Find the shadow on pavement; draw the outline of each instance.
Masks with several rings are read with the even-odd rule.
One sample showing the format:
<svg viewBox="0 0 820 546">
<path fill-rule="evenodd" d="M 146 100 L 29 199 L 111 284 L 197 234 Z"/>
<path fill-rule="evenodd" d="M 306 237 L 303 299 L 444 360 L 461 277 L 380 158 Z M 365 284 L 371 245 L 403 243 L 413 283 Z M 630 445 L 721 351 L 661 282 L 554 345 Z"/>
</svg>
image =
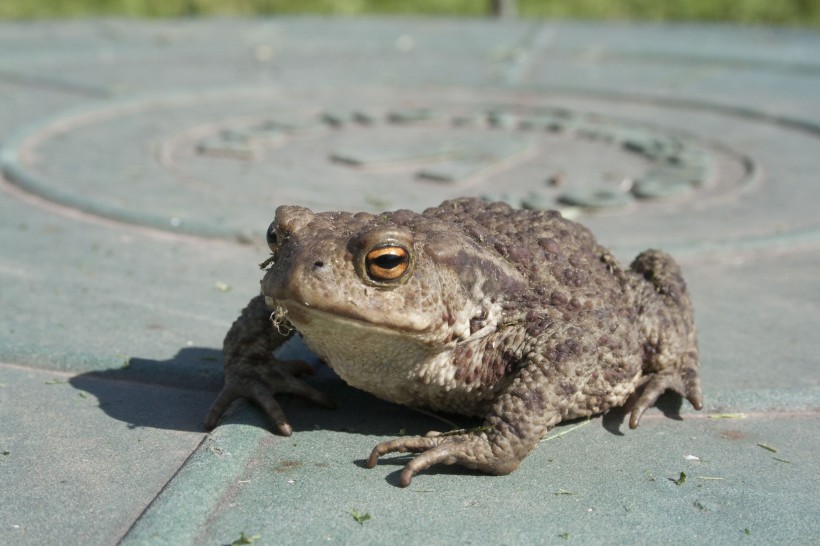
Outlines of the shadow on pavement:
<svg viewBox="0 0 820 546">
<path fill-rule="evenodd" d="M 144 427 L 196 432 L 204 431 L 202 421 L 206 410 L 222 383 L 221 350 L 193 347 L 181 349 L 172 359 L 162 361 L 132 357 L 124 367 L 85 373 L 69 379 L 71 385 L 96 397 L 102 410 L 111 417 L 124 422 L 133 428 Z"/>
<path fill-rule="evenodd" d="M 624 436 L 623 428 L 629 428 L 626 423 L 630 414 L 632 405 L 637 398 L 638 392 L 630 398 L 624 406 L 612 409 L 602 416 L 603 427 L 613 435 Z M 680 411 L 683 405 L 683 397 L 673 391 L 668 391 L 660 396 L 653 407 L 659 409 L 667 418 L 675 420 L 682 421 Z"/>
<path fill-rule="evenodd" d="M 134 357 L 123 367 L 85 373 L 69 379 L 71 385 L 96 397 L 102 410 L 111 417 L 126 423 L 133 428 L 143 427 L 205 433 L 204 416 L 223 384 L 222 355 L 220 350 L 200 347 L 185 347 L 172 358 L 165 361 Z M 319 429 L 374 436 L 394 436 L 423 434 L 430 430 L 446 431 L 453 428 L 450 424 L 412 409 L 380 400 L 367 393 L 351 388 L 328 370 L 318 370 L 315 377 L 306 381 L 326 392 L 336 401 L 338 408 L 334 410 L 320 408 L 301 398 L 284 395 L 276 397 L 296 432 Z M 270 430 L 267 421 L 253 405 L 245 402 L 244 409 L 237 402 L 223 417 L 222 422 L 258 426 L 261 421 Z M 468 419 L 447 414 L 446 419 L 468 427 Z"/>
<path fill-rule="evenodd" d="M 211 348 L 185 347 L 169 360 L 155 360 L 133 357 L 125 367 L 91 372 L 71 378 L 70 383 L 76 388 L 92 394 L 98 399 L 100 408 L 110 417 L 126 423 L 133 428 L 144 427 L 204 433 L 203 418 L 223 382 L 221 351 Z M 303 399 L 284 395 L 277 397 L 295 432 L 320 429 L 372 436 L 400 437 L 406 435 L 422 435 L 431 430 L 442 431 L 477 426 L 482 421 L 454 415 L 434 415 L 380 400 L 369 394 L 350 387 L 334 375 L 321 372 L 309 382 L 332 397 L 338 405 L 336 410 L 320 408 Z M 259 426 L 261 413 L 254 407 L 249 411 L 237 408 L 229 410 L 222 422 Z M 628 411 L 618 408 L 603 416 L 603 427 L 614 435 L 622 435 Z M 656 406 L 669 418 L 680 420 L 681 397 L 671 392 L 660 398 Z M 268 429 L 267 420 L 262 418 Z"/>
</svg>

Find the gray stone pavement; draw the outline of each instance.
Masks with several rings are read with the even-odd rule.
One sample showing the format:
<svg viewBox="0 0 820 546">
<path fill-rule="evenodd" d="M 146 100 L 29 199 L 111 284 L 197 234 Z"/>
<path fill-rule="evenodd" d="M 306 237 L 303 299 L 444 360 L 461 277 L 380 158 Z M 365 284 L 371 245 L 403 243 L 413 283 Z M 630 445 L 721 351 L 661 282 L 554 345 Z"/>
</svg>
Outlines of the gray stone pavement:
<svg viewBox="0 0 820 546">
<path fill-rule="evenodd" d="M 816 32 L 722 26 L 467 20 L 283 18 L 279 19 L 140 22 L 108 20 L 0 24 L 0 453 L 0 544 L 225 544 L 258 533 L 258 544 L 494 544 L 817 543 L 820 538 L 819 420 L 820 204 L 820 35 Z M 509 477 L 490 477 L 447 466 L 420 474 L 408 490 L 395 487 L 404 457 L 387 458 L 370 471 L 362 463 L 374 444 L 390 437 L 452 427 L 439 419 L 385 403 L 346 386 L 318 363 L 315 384 L 333 395 L 340 408 L 330 412 L 293 398 L 282 401 L 296 431 L 290 439 L 273 435 L 257 410 L 239 404 L 211 435 L 201 430 L 204 413 L 222 383 L 220 339 L 255 290 L 266 250 L 261 238 L 277 204 L 295 203 L 322 210 L 420 209 L 456 195 L 484 195 L 531 207 L 558 207 L 586 224 L 624 260 L 650 245 L 665 248 L 681 260 L 694 298 L 700 334 L 705 410 L 697 414 L 668 396 L 631 432 L 616 414 L 561 426 Z M 283 350 L 305 355 L 297 341 Z"/>
</svg>

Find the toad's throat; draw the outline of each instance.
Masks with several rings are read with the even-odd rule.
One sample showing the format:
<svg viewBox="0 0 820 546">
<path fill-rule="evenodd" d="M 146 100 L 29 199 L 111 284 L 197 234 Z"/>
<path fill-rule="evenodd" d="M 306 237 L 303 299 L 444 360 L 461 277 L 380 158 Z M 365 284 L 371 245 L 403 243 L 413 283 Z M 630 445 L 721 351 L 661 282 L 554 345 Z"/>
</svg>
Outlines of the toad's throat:
<svg viewBox="0 0 820 546">
<path fill-rule="evenodd" d="M 418 405 L 426 402 L 415 390 L 414 383 L 438 383 L 440 374 L 449 372 L 441 367 L 442 348 L 406 332 L 360 320 L 345 317 L 290 301 L 277 300 L 273 318 L 282 316 L 300 332 L 308 348 L 334 369 L 345 382 L 387 400 L 403 404 Z"/>
</svg>

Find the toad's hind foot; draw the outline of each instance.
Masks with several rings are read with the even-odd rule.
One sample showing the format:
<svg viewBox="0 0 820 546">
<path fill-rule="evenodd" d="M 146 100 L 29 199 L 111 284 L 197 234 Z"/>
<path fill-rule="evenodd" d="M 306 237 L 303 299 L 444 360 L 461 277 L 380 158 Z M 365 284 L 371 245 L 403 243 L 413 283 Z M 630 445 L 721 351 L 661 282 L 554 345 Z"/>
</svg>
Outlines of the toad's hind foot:
<svg viewBox="0 0 820 546">
<path fill-rule="evenodd" d="M 414 437 L 402 438 L 380 443 L 372 451 L 368 459 L 367 466 L 373 469 L 381 455 L 397 452 L 401 453 L 416 452 L 421 453 L 407 463 L 401 473 L 399 483 L 400 487 L 407 487 L 415 474 L 437 464 L 457 464 L 470 468 L 497 475 L 508 474 L 517 468 L 520 461 L 516 459 L 505 463 L 494 453 L 490 443 L 484 434 L 469 432 L 454 434 L 443 434 L 432 432 L 423 437 Z"/>
<path fill-rule="evenodd" d="M 630 416 L 629 426 L 632 430 L 637 427 L 642 416 L 646 410 L 654 405 L 659 397 L 667 390 L 671 390 L 685 397 L 691 404 L 695 410 L 700 410 L 704 407 L 697 364 L 680 370 L 669 370 L 657 372 L 646 377 L 645 387 L 633 407 Z"/>
</svg>

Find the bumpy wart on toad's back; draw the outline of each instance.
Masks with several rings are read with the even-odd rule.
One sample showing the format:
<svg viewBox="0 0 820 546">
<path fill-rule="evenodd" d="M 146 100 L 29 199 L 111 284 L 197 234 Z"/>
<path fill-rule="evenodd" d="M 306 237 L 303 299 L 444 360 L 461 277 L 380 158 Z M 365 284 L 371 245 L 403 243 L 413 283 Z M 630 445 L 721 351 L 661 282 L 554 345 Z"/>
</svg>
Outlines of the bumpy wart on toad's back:
<svg viewBox="0 0 820 546">
<path fill-rule="evenodd" d="M 420 452 L 403 470 L 400 483 L 407 486 L 414 474 L 435 464 L 459 464 L 497 475 L 513 472 L 546 432 L 560 421 L 600 413 L 623 404 L 637 389 L 643 388 L 632 409 L 630 427 L 636 427 L 643 412 L 667 389 L 682 394 L 698 409 L 702 407 L 696 334 L 691 303 L 679 268 L 668 254 L 655 250 L 643 251 L 626 270 L 580 225 L 564 219 L 558 212 L 515 210 L 504 204 L 459 198 L 418 214 L 404 210 L 379 214 L 332 212 L 315 214 L 303 207 L 280 206 L 267 235 L 272 254 L 259 297 L 252 299 L 228 333 L 224 343 L 225 385 L 205 419 L 210 429 L 234 399 L 245 397 L 261 406 L 282 434 L 289 435 L 292 429 L 274 397 L 278 393 L 298 394 L 325 406 L 333 406 L 329 398 L 297 378 L 310 369 L 302 362 L 276 360 L 271 354 L 290 334 L 279 325 L 272 326 L 270 316 L 284 317 L 303 336 L 305 343 L 349 384 L 396 403 L 484 417 L 484 427 L 461 434 L 402 438 L 377 445 L 368 460 L 371 467 L 387 452 Z"/>
</svg>

